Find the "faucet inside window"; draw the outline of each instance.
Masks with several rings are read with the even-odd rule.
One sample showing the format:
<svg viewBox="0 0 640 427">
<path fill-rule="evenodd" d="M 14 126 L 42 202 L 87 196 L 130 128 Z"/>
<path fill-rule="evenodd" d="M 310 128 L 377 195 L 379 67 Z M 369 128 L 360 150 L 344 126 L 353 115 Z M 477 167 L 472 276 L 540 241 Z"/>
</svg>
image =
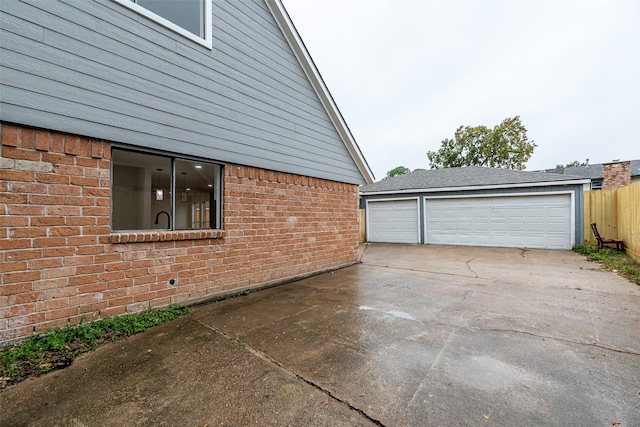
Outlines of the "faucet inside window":
<svg viewBox="0 0 640 427">
<path fill-rule="evenodd" d="M 156 216 L 154 225 L 158 225 L 159 223 L 159 219 L 161 214 L 165 214 L 167 217 L 167 227 L 165 228 L 170 229 L 171 227 L 171 219 L 170 214 L 166 211 L 160 211 Z"/>
</svg>

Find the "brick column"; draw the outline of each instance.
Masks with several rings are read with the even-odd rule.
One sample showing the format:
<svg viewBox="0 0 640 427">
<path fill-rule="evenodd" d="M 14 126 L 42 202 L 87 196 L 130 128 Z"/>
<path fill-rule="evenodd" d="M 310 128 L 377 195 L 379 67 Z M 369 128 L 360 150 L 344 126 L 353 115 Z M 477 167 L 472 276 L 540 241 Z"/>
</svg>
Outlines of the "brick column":
<svg viewBox="0 0 640 427">
<path fill-rule="evenodd" d="M 603 190 L 614 189 L 630 185 L 631 181 L 630 161 L 625 161 L 621 162 L 603 163 Z"/>
</svg>

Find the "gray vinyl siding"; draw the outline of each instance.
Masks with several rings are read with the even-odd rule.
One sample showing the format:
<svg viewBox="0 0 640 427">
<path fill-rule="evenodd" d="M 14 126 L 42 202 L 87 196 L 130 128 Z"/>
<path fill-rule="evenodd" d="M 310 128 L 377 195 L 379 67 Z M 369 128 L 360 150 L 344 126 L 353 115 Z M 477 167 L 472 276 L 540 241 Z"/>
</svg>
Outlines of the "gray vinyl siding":
<svg viewBox="0 0 640 427">
<path fill-rule="evenodd" d="M 421 191 L 394 194 L 374 195 L 361 194 L 360 205 L 360 209 L 366 209 L 366 200 L 387 200 L 392 199 L 418 197 L 420 202 L 419 207 L 421 218 L 423 217 L 424 208 L 423 201 L 423 196 L 458 196 L 491 195 L 527 193 L 532 193 L 543 192 L 547 193 L 560 192 L 572 192 L 574 196 L 575 208 L 575 240 L 578 245 L 584 242 L 584 192 L 582 185 L 552 185 L 548 186 L 541 186 L 493 189 L 456 191 L 420 192 Z M 420 227 L 421 238 L 424 242 L 424 234 L 423 225 L 421 222 Z"/>
<path fill-rule="evenodd" d="M 208 49 L 110 0 L 2 0 L 0 48 L 2 95 L 0 103 L 2 121 L 73 133 L 141 147 L 362 185 L 364 179 L 263 0 L 213 1 L 213 50 Z"/>
</svg>

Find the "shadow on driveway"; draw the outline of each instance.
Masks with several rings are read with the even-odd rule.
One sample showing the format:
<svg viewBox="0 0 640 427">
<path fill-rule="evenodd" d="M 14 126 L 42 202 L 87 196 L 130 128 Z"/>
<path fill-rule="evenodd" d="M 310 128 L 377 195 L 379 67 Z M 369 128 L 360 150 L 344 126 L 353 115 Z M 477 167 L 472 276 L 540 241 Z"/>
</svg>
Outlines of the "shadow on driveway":
<svg viewBox="0 0 640 427">
<path fill-rule="evenodd" d="M 242 297 L 196 307 L 190 315 L 81 357 L 67 369 L 13 386 L 0 394 L 1 425 L 194 425 L 386 426 L 571 425 L 640 425 L 640 288 L 614 274 L 597 270 L 597 265 L 572 252 L 489 248 L 373 244 L 365 247 L 361 264 Z"/>
</svg>

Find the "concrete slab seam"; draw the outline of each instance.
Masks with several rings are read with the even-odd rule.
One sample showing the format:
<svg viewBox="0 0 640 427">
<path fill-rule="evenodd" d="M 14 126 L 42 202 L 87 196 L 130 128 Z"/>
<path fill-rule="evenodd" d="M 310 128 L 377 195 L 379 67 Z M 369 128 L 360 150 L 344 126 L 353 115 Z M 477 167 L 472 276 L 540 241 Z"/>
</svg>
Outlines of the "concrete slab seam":
<svg viewBox="0 0 640 427">
<path fill-rule="evenodd" d="M 392 270 L 407 271 L 422 273 L 427 273 L 436 275 L 453 276 L 468 279 L 478 279 L 486 281 L 490 283 L 498 283 L 499 281 L 493 278 L 482 277 L 470 269 L 472 273 L 476 274 L 476 277 L 471 277 L 468 275 L 438 271 L 411 268 L 407 268 L 371 263 L 373 262 L 363 262 L 367 267 L 371 266 L 372 267 L 392 269 Z M 612 295 L 612 292 L 573 288 L 588 293 L 602 295 Z M 549 288 L 550 289 L 567 289 L 567 286 L 548 285 L 538 287 L 541 289 Z M 513 280 L 504 281 L 501 283 L 516 285 L 527 283 Z M 592 271 L 600 271 L 606 273 L 611 273 L 601 269 L 596 269 Z"/>
<path fill-rule="evenodd" d="M 565 343 L 577 345 L 582 345 L 596 347 L 601 349 L 623 354 L 635 356 L 640 356 L 640 353 L 628 350 L 623 350 L 595 343 L 596 342 L 583 342 L 550 336 L 540 335 L 525 331 L 510 329 L 489 329 L 473 327 L 465 327 L 449 323 L 436 321 L 435 323 L 441 326 L 449 327 L 471 331 L 492 332 L 502 332 L 523 334 L 539 338 L 562 342 Z"/>
<path fill-rule="evenodd" d="M 275 366 L 288 376 L 299 380 L 320 391 L 332 399 L 346 406 L 350 409 L 356 412 L 364 418 L 378 426 L 385 427 L 383 423 L 367 414 L 365 411 L 354 406 L 347 400 L 342 399 L 323 387 L 295 372 L 285 366 L 281 363 L 270 356 L 250 346 L 246 343 L 241 341 L 237 338 L 213 326 L 207 324 L 199 320 L 195 320 L 196 322 L 228 339 L 237 341 L 243 348 L 258 358 Z"/>
<path fill-rule="evenodd" d="M 368 248 L 368 243 L 364 243 L 366 244 L 362 245 L 363 247 L 362 251 L 359 253 L 358 262 L 358 263 L 362 263 L 362 258 L 363 258 L 365 253 Z"/>
<path fill-rule="evenodd" d="M 476 277 L 471 277 L 467 275 L 462 274 L 450 273 L 439 271 L 435 271 L 419 269 L 408 268 L 398 267 L 392 267 L 388 265 L 375 264 L 367 261 L 366 266 L 382 268 L 388 268 L 393 270 L 410 271 L 415 272 L 437 274 L 441 275 L 461 277 L 469 279 L 469 278 L 473 278 L 482 279 L 476 275 Z M 477 273 L 471 271 L 475 274 Z"/>
<path fill-rule="evenodd" d="M 442 355 L 452 340 L 456 331 L 455 327 L 449 334 L 446 340 L 434 360 L 429 369 L 433 371 L 438 363 Z M 422 380 L 412 396 L 411 400 L 407 403 L 407 407 L 410 407 L 414 402 L 418 395 L 423 389 L 425 384 L 425 380 Z"/>
</svg>

